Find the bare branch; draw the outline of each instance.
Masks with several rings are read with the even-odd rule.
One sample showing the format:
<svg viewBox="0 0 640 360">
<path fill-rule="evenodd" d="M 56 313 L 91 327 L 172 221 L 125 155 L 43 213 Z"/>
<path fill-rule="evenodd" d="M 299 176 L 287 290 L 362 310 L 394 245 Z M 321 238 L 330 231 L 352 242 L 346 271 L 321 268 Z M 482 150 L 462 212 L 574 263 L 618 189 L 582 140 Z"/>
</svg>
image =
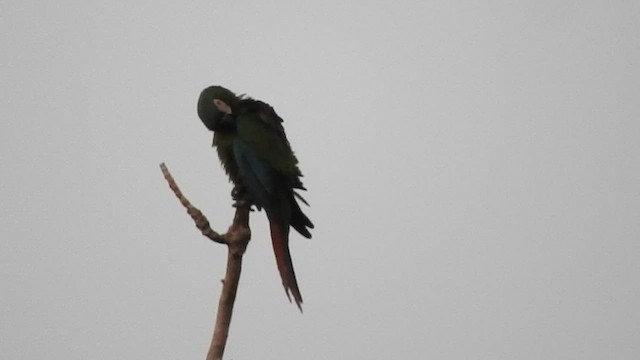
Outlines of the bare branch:
<svg viewBox="0 0 640 360">
<path fill-rule="evenodd" d="M 165 164 L 161 163 L 160 168 L 171 189 L 192 218 L 203 235 L 214 241 L 228 246 L 227 268 L 220 297 L 214 332 L 206 360 L 222 360 L 230 325 L 242 267 L 242 257 L 250 240 L 251 234 L 249 226 L 249 217 L 251 204 L 245 199 L 236 199 L 236 210 L 233 222 L 226 234 L 220 235 L 211 228 L 209 222 L 199 209 L 195 208 L 182 193 Z"/>
<path fill-rule="evenodd" d="M 224 236 L 228 247 L 227 268 L 222 291 L 219 302 L 214 332 L 207 357 L 207 360 L 221 360 L 223 355 L 227 339 L 241 272 L 243 255 L 250 240 L 251 234 L 248 223 L 250 210 L 250 206 L 245 200 L 238 200 L 236 204 L 236 210 L 233 222 Z"/>
<path fill-rule="evenodd" d="M 225 244 L 227 243 L 225 237 L 221 235 L 212 229 L 208 220 L 198 208 L 194 207 L 184 195 L 179 188 L 173 177 L 164 163 L 160 163 L 160 167 L 162 172 L 171 189 L 194 221 L 197 227 L 201 232 L 205 236 L 211 240 L 218 243 Z"/>
</svg>

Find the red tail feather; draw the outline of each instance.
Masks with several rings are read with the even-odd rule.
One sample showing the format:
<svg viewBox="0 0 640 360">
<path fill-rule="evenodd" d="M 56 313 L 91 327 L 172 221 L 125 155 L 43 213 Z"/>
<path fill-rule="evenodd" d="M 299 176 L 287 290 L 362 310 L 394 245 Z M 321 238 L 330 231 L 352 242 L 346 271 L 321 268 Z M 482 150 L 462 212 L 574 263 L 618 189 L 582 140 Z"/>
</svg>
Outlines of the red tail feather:
<svg viewBox="0 0 640 360">
<path fill-rule="evenodd" d="M 275 256 L 279 272 L 289 301 L 292 301 L 289 292 L 290 290 L 296 303 L 296 304 L 302 313 L 302 298 L 298 286 L 290 254 L 288 242 L 288 225 L 283 232 L 282 226 L 270 220 L 270 226 L 272 242 Z"/>
</svg>

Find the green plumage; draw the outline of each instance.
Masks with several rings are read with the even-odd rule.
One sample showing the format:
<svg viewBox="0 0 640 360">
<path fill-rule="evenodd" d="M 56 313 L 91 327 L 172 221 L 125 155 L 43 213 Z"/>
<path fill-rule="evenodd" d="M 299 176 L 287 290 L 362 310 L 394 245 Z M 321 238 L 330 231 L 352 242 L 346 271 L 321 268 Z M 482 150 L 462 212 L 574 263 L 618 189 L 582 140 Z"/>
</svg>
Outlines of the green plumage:
<svg viewBox="0 0 640 360">
<path fill-rule="evenodd" d="M 234 184 L 239 184 L 240 180 L 238 174 L 238 169 L 233 156 L 233 141 L 237 134 L 234 122 L 230 115 L 222 112 L 214 106 L 213 99 L 219 99 L 232 106 L 236 106 L 240 99 L 232 92 L 220 86 L 211 86 L 202 91 L 197 106 L 197 111 L 200 118 L 205 125 L 209 130 L 214 131 L 213 146 L 217 149 L 218 156 L 225 171 Z"/>
<path fill-rule="evenodd" d="M 292 150 L 282 125 L 283 121 L 268 104 L 254 99 L 238 97 L 230 91 L 219 86 L 212 86 L 202 91 L 198 104 L 198 115 L 208 129 L 214 131 L 214 138 L 213 142 L 223 167 L 232 182 L 237 186 L 246 189 L 255 205 L 265 210 L 270 223 L 271 235 L 279 271 L 287 294 L 291 291 L 298 306 L 302 303 L 291 261 L 288 244 L 289 225 L 305 237 L 310 238 L 309 228 L 313 228 L 313 224 L 301 210 L 297 202 L 296 197 L 304 201 L 293 189 L 306 190 L 300 179 L 302 175 L 298 166 L 298 160 Z"/>
</svg>

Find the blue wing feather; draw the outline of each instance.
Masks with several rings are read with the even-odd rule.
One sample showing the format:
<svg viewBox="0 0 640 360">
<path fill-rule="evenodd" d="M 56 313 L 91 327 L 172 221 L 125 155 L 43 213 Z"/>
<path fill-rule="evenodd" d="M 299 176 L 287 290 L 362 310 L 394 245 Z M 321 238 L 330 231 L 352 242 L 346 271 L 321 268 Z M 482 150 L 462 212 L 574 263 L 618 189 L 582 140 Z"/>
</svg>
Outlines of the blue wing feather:
<svg viewBox="0 0 640 360">
<path fill-rule="evenodd" d="M 264 161 L 258 155 L 247 143 L 237 137 L 233 142 L 234 157 L 237 164 L 240 176 L 244 184 L 252 195 L 258 208 L 263 208 L 269 205 L 269 199 L 274 195 L 275 187 L 275 174 L 273 169 Z"/>
</svg>

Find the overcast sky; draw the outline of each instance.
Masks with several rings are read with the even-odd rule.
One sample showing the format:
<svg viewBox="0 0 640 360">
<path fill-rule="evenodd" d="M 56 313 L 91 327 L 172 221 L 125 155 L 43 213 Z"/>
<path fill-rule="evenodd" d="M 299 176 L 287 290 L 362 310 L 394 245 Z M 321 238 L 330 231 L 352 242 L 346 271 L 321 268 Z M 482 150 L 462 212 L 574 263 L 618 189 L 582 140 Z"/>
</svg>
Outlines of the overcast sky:
<svg viewBox="0 0 640 360">
<path fill-rule="evenodd" d="M 303 315 L 286 299 L 276 269 L 264 213 L 252 214 L 253 239 L 247 252 L 226 355 L 226 359 L 638 359 L 640 347 L 640 2 L 620 1 L 250 1 L 3 1 L 0 5 L 0 359 L 204 359 L 209 344 L 226 258 L 226 249 L 203 238 L 162 179 L 158 164 L 165 161 L 188 197 L 207 214 L 214 227 L 224 232 L 232 217 L 230 186 L 211 146 L 211 134 L 197 118 L 195 103 L 202 88 L 216 83 L 269 102 L 285 120 L 288 136 L 301 162 L 310 208 L 305 210 L 316 226 L 311 241 L 292 234 L 293 259 L 305 302 Z"/>
</svg>

